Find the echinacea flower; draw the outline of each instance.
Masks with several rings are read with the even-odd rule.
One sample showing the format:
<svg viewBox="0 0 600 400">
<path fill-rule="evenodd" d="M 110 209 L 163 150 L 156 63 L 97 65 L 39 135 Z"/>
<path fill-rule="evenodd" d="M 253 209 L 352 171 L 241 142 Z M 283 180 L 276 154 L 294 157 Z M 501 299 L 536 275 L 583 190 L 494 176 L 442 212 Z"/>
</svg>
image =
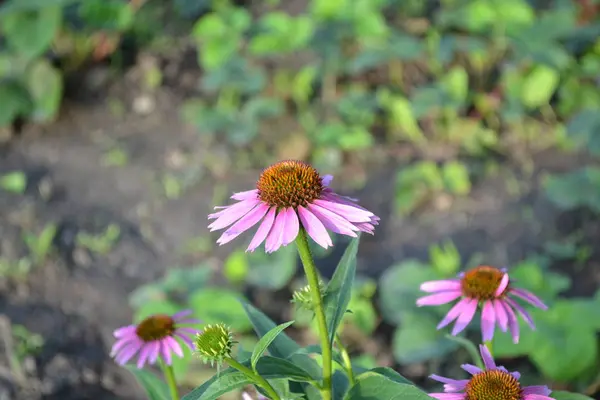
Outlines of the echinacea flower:
<svg viewBox="0 0 600 400">
<path fill-rule="evenodd" d="M 123 366 L 137 354 L 138 356 L 137 366 L 140 370 L 146 363 L 154 364 L 160 356 L 167 365 L 171 365 L 173 353 L 183 358 L 183 350 L 177 339 L 192 350 L 193 344 L 188 334 L 196 334 L 199 330 L 189 327 L 182 326 L 189 324 L 197 324 L 201 321 L 188 318 L 192 311 L 184 310 L 172 316 L 161 314 L 148 317 L 139 323 L 123 327 L 114 331 L 114 335 L 117 339 L 111 350 L 111 357 L 115 357 L 115 361 Z"/>
<path fill-rule="evenodd" d="M 538 308 L 546 310 L 547 306 L 537 297 L 526 290 L 512 287 L 508 274 L 505 269 L 500 269 L 489 266 L 479 266 L 465 273 L 461 273 L 458 279 L 431 281 L 423 283 L 420 288 L 423 292 L 434 293 L 417 299 L 417 306 L 428 306 L 445 304 L 461 298 L 446 315 L 436 328 L 441 329 L 456 320 L 451 335 L 456 335 L 466 328 L 473 318 L 477 309 L 481 306 L 481 329 L 484 342 L 492 340 L 496 323 L 504 333 L 510 329 L 514 344 L 519 342 L 519 325 L 515 311 L 522 316 L 531 329 L 536 329 L 529 313 L 510 296 L 515 296 Z"/>
<path fill-rule="evenodd" d="M 457 380 L 435 375 L 429 377 L 444 384 L 444 393 L 429 393 L 430 397 L 440 400 L 553 400 L 550 396 L 551 390 L 545 385 L 523 387 L 519 382 L 520 372 L 509 372 L 502 366 L 496 366 L 494 359 L 485 345 L 480 345 L 480 352 L 485 366 L 483 370 L 471 364 L 465 364 L 460 366 L 471 375 L 470 379 Z"/>
<path fill-rule="evenodd" d="M 314 241 L 325 249 L 333 245 L 327 229 L 340 234 L 356 237 L 358 231 L 373 234 L 374 226 L 378 225 L 379 217 L 356 204 L 357 200 L 336 194 L 328 187 L 334 177 L 329 175 L 321 177 L 315 168 L 301 161 L 286 160 L 272 165 L 263 171 L 256 185 L 256 189 L 234 194 L 231 198 L 239 202 L 232 205 L 216 208 L 221 210 L 209 215 L 208 219 L 216 219 L 208 227 L 213 231 L 229 227 L 216 242 L 222 245 L 229 242 L 244 232 L 261 222 L 247 249 L 252 252 L 265 241 L 265 251 L 270 253 L 295 241 L 301 226 Z"/>
</svg>

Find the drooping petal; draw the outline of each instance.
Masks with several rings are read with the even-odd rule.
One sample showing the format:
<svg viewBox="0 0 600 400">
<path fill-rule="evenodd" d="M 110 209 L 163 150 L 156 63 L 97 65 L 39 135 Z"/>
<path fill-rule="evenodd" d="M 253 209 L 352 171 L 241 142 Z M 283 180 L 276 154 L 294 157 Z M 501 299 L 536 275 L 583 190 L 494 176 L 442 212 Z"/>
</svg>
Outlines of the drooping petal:
<svg viewBox="0 0 600 400">
<path fill-rule="evenodd" d="M 532 394 L 536 394 L 544 396 L 546 396 L 550 395 L 551 391 L 547 386 L 543 385 L 536 385 L 532 386 L 528 386 L 524 388 L 523 389 L 523 394 L 525 395 Z"/>
<path fill-rule="evenodd" d="M 299 217 L 303 227 L 311 238 L 318 244 L 322 247 L 326 249 L 333 245 L 330 237 L 325 227 L 321 221 L 313 214 L 307 209 L 302 206 L 298 206 L 298 211 Z"/>
<path fill-rule="evenodd" d="M 501 300 L 500 300 L 495 299 L 491 301 L 493 302 L 496 319 L 500 328 L 503 332 L 506 332 L 508 328 L 508 318 L 505 310 L 503 304 L 502 306 Z"/>
<path fill-rule="evenodd" d="M 531 293 L 525 290 L 521 289 L 510 289 L 509 294 L 516 296 L 520 298 L 534 306 L 539 308 L 543 310 L 547 310 L 548 308 L 538 297 Z"/>
<path fill-rule="evenodd" d="M 496 317 L 494 308 L 493 304 L 491 300 L 486 300 L 483 305 L 481 321 L 482 336 L 484 342 L 492 340 L 494 332 L 496 321 Z"/>
<path fill-rule="evenodd" d="M 151 364 L 155 364 L 156 361 L 160 352 L 160 341 L 156 341 L 148 344 L 152 347 L 149 354 L 148 361 Z"/>
<path fill-rule="evenodd" d="M 179 356 L 179 357 L 183 357 L 183 351 L 180 345 L 174 338 L 169 336 L 169 337 L 164 338 L 163 341 L 167 342 L 169 346 L 175 354 Z"/>
<path fill-rule="evenodd" d="M 474 375 L 478 374 L 482 372 L 482 369 L 474 365 L 468 364 L 462 364 L 461 367 L 464 370 L 469 373 L 469 374 Z"/>
<path fill-rule="evenodd" d="M 507 297 L 504 300 L 508 305 L 514 309 L 516 309 L 518 313 L 522 316 L 525 321 L 530 327 L 533 330 L 535 330 L 535 325 L 531 316 L 526 310 L 515 301 Z"/>
<path fill-rule="evenodd" d="M 461 282 L 458 280 L 438 280 L 434 281 L 428 281 L 421 284 L 420 290 L 426 292 L 433 292 L 450 291 L 461 290 Z"/>
<path fill-rule="evenodd" d="M 241 218 L 258 205 L 262 203 L 257 199 L 251 199 L 249 200 L 243 200 L 216 214 L 220 214 L 215 221 L 214 221 L 207 227 L 212 231 L 221 229 L 226 227 L 232 224 Z"/>
<path fill-rule="evenodd" d="M 466 327 L 471 321 L 477 309 L 478 303 L 477 299 L 471 299 L 464 307 L 462 313 L 459 315 L 451 333 L 454 337 L 456 335 L 466 328 Z"/>
<path fill-rule="evenodd" d="M 283 232 L 285 225 L 285 217 L 284 213 L 280 211 L 277 214 L 272 228 L 266 240 L 265 247 L 265 252 L 269 253 L 273 252 L 280 248 L 282 244 Z"/>
<path fill-rule="evenodd" d="M 135 333 L 137 327 L 134 325 L 131 325 L 123 327 L 116 329 L 113 333 L 113 335 L 117 338 L 121 338 L 127 335 L 130 335 Z"/>
<path fill-rule="evenodd" d="M 350 222 L 360 223 L 363 222 L 370 222 L 371 218 L 374 214 L 369 211 L 363 210 L 357 207 L 343 204 L 341 203 L 324 200 L 317 199 L 312 202 L 319 206 L 337 214 L 345 219 Z"/>
<path fill-rule="evenodd" d="M 175 337 L 176 336 L 183 341 L 184 344 L 191 350 L 195 349 L 194 348 L 193 341 L 187 336 L 181 333 L 175 333 Z"/>
<path fill-rule="evenodd" d="M 258 194 L 258 190 L 257 189 L 253 189 L 253 190 L 246 191 L 234 193 L 231 197 L 231 199 L 238 200 L 243 200 L 257 198 Z"/>
<path fill-rule="evenodd" d="M 433 374 L 428 377 L 444 384 L 444 390 L 447 392 L 458 392 L 464 390 L 465 387 L 469 380 L 457 380 L 440 376 L 435 374 Z"/>
<path fill-rule="evenodd" d="M 269 211 L 269 206 L 261 203 L 253 209 L 240 219 L 228 229 L 221 235 L 217 242 L 220 245 L 226 244 L 237 237 L 242 233 L 249 229 L 258 223 L 265 215 Z"/>
<path fill-rule="evenodd" d="M 496 369 L 496 364 L 489 350 L 486 345 L 479 345 L 480 354 L 481 354 L 484 365 L 487 370 L 494 369 Z"/>
<path fill-rule="evenodd" d="M 546 396 L 538 394 L 529 394 L 523 396 L 523 400 L 554 400 L 554 399 L 548 396 Z"/>
<path fill-rule="evenodd" d="M 263 221 L 257 230 L 248 247 L 246 251 L 252 252 L 266 239 L 272 228 L 274 221 L 276 213 L 276 207 L 271 207 Z"/>
<path fill-rule="evenodd" d="M 182 320 L 184 318 L 192 314 L 194 312 L 191 310 L 183 310 L 176 313 L 172 316 L 172 319 L 178 322 Z"/>
<path fill-rule="evenodd" d="M 127 338 L 123 338 L 116 341 L 112 347 L 110 354 L 111 357 L 113 357 L 121 351 L 122 349 L 138 340 L 140 340 L 135 337 L 132 338 L 128 337 Z"/>
<path fill-rule="evenodd" d="M 502 306 L 503 305 L 507 315 L 509 328 L 513 339 L 513 343 L 518 343 L 519 339 L 519 324 L 515 314 L 511 307 L 504 301 L 501 301 Z"/>
<path fill-rule="evenodd" d="M 115 359 L 116 362 L 121 365 L 125 365 L 129 360 L 135 356 L 135 355 L 140 349 L 142 345 L 141 341 L 136 341 L 138 342 L 132 343 L 124 348 L 122 350 Z"/>
<path fill-rule="evenodd" d="M 332 176 L 334 175 L 327 174 L 329 175 L 324 175 L 322 178 L 322 184 L 325 186 L 330 186 L 331 183 L 334 177 Z"/>
<path fill-rule="evenodd" d="M 440 329 L 446 326 L 456 319 L 463 311 L 463 309 L 467 306 L 471 299 L 469 298 L 462 298 L 457 304 L 453 306 L 439 324 L 438 323 L 437 329 Z"/>
<path fill-rule="evenodd" d="M 374 226 L 369 223 L 354 223 L 353 225 L 357 228 L 358 228 L 359 231 L 364 232 L 369 234 L 374 235 Z"/>
<path fill-rule="evenodd" d="M 296 212 L 293 208 L 289 208 L 284 211 L 286 219 L 285 224 L 282 241 L 283 246 L 286 246 L 294 241 L 298 235 L 299 231 L 299 221 Z"/>
<path fill-rule="evenodd" d="M 164 340 L 161 340 L 160 342 L 162 353 L 162 357 L 165 364 L 170 365 L 172 364 L 172 357 L 171 350 L 170 346 L 168 342 Z"/>
<path fill-rule="evenodd" d="M 347 235 L 353 237 L 357 236 L 354 231 L 359 229 L 353 225 L 342 217 L 330 211 L 318 206 L 319 205 L 309 204 L 307 209 L 312 212 L 323 224 L 326 228 L 336 233 Z"/>
<path fill-rule="evenodd" d="M 151 345 L 151 343 L 147 343 L 141 348 L 137 363 L 137 367 L 138 369 L 142 369 L 143 368 L 153 349 Z"/>
<path fill-rule="evenodd" d="M 429 397 L 430 396 L 439 400 L 463 400 L 467 397 L 465 393 L 429 393 Z"/>
<path fill-rule="evenodd" d="M 497 297 L 499 297 L 506 289 L 509 283 L 509 275 L 506 273 L 503 274 L 503 275 L 500 283 L 494 294 Z"/>
<path fill-rule="evenodd" d="M 450 291 L 448 292 L 443 292 L 437 293 L 419 298 L 416 302 L 416 305 L 420 307 L 425 306 L 439 305 L 446 304 L 457 299 L 462 296 L 462 291 Z"/>
</svg>

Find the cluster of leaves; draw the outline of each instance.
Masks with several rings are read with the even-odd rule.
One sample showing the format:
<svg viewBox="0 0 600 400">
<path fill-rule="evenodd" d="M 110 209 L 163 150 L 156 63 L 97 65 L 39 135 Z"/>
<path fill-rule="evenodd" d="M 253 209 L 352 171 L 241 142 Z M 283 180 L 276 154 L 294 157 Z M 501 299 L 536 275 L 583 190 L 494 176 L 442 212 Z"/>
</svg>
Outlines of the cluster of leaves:
<svg viewBox="0 0 600 400">
<path fill-rule="evenodd" d="M 62 99 L 64 88 L 64 74 L 80 66 L 90 58 L 101 59 L 115 50 L 122 32 L 130 28 L 133 20 L 137 2 L 129 2 L 117 0 L 92 0 L 88 1 L 66 0 L 9 0 L 0 5 L 0 105 L 0 128 L 10 125 L 15 120 L 20 118 L 36 122 L 49 122 L 56 116 Z"/>
</svg>

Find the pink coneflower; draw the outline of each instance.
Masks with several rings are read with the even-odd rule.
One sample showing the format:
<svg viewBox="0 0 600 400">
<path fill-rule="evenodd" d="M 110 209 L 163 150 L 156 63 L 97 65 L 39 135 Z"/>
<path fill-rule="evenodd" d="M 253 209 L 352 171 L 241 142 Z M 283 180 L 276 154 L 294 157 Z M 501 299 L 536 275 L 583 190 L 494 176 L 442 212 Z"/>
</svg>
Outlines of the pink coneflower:
<svg viewBox="0 0 600 400">
<path fill-rule="evenodd" d="M 460 298 L 461 299 L 447 314 L 437 327 L 439 329 L 444 327 L 456 320 L 451 335 L 456 335 L 463 330 L 471 321 L 478 307 L 482 308 L 481 325 L 483 341 L 488 341 L 492 340 L 496 323 L 500 326 L 501 330 L 505 333 L 509 328 L 515 344 L 519 342 L 519 324 L 515 312 L 519 313 L 531 328 L 536 329 L 529 313 L 510 296 L 518 297 L 536 307 L 546 310 L 547 306 L 538 298 L 528 291 L 512 287 L 508 273 L 504 270 L 489 266 L 479 266 L 465 273 L 461 273 L 458 279 L 443 280 L 426 282 L 421 285 L 420 290 L 434 294 L 417 299 L 417 306 L 426 306 L 446 304 Z"/>
<path fill-rule="evenodd" d="M 480 352 L 485 366 L 484 370 L 470 364 L 460 366 L 471 375 L 470 379 L 456 380 L 435 375 L 429 377 L 444 384 L 444 393 L 429 393 L 430 397 L 440 400 L 554 400 L 548 395 L 552 392 L 546 385 L 522 387 L 519 381 L 520 377 L 520 372 L 508 372 L 503 366 L 497 366 L 486 346 L 480 345 Z"/>
<path fill-rule="evenodd" d="M 367 210 L 355 204 L 356 200 L 336 194 L 328 186 L 333 178 L 330 174 L 322 178 L 313 167 L 301 161 L 281 161 L 265 169 L 262 173 L 256 185 L 257 189 L 233 194 L 231 198 L 239 201 L 231 206 L 219 207 L 220 211 L 209 215 L 208 219 L 216 219 L 209 226 L 211 231 L 223 229 L 230 226 L 216 242 L 222 245 L 229 242 L 250 228 L 262 221 L 246 251 L 253 251 L 265 241 L 265 250 L 269 253 L 289 244 L 297 237 L 300 227 L 304 228 L 310 237 L 322 247 L 327 248 L 333 245 L 327 229 L 340 234 L 356 237 L 359 231 L 373 234 L 374 226 L 378 224 L 379 218 Z"/>
<path fill-rule="evenodd" d="M 117 339 L 111 350 L 111 357 L 115 357 L 115 361 L 120 365 L 124 365 L 138 353 L 137 367 L 142 369 L 146 362 L 153 365 L 160 355 L 167 365 L 171 365 L 173 353 L 183 358 L 183 351 L 177 339 L 181 340 L 188 348 L 193 349 L 192 339 L 187 334 L 197 334 L 197 329 L 181 326 L 187 324 L 196 324 L 201 321 L 187 318 L 193 311 L 185 310 L 172 316 L 166 315 L 154 315 L 145 319 L 138 324 L 131 325 L 115 330 L 114 335 Z"/>
</svg>

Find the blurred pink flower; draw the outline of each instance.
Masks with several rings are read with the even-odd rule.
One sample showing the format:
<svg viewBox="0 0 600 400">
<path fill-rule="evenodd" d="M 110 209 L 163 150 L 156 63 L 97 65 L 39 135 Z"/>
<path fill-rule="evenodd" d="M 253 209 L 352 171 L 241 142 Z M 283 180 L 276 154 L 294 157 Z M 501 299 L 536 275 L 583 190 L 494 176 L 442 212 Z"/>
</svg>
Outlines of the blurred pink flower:
<svg viewBox="0 0 600 400">
<path fill-rule="evenodd" d="M 536 307 L 546 310 L 547 306 L 537 297 L 526 290 L 512 287 L 508 273 L 504 270 L 489 266 L 479 266 L 465 273 L 461 273 L 458 279 L 431 281 L 423 283 L 420 288 L 423 292 L 434 293 L 417 299 L 417 306 L 431 306 L 445 304 L 460 298 L 459 302 L 448 312 L 437 328 L 441 329 L 456 320 L 451 335 L 456 335 L 466 328 L 473 318 L 478 307 L 482 308 L 481 323 L 483 341 L 492 341 L 496 323 L 504 333 L 510 328 L 514 344 L 519 342 L 519 325 L 515 311 L 521 315 L 532 330 L 536 328 L 529 313 L 510 296 L 518 297 Z"/>
<path fill-rule="evenodd" d="M 355 203 L 358 200 L 336 194 L 328 187 L 333 178 L 330 174 L 323 177 L 310 165 L 300 161 L 287 160 L 279 162 L 265 169 L 258 180 L 256 189 L 234 194 L 231 198 L 239 202 L 225 207 L 216 207 L 219 211 L 209 215 L 208 219 L 215 219 L 208 227 L 213 231 L 229 227 L 216 242 L 222 245 L 229 242 L 244 232 L 261 222 L 247 249 L 252 252 L 264 241 L 266 252 L 271 253 L 295 240 L 301 227 L 305 229 L 309 236 L 322 247 L 327 248 L 333 245 L 327 229 L 340 234 L 356 237 L 359 231 L 373 234 L 374 226 L 378 224 L 380 218 Z"/>
<path fill-rule="evenodd" d="M 499 399 L 508 400 L 553 400 L 550 396 L 551 390 L 546 386 L 522 386 L 519 381 L 520 377 L 520 372 L 509 372 L 502 366 L 496 366 L 495 362 L 486 346 L 480 345 L 480 352 L 485 366 L 483 370 L 474 365 L 465 364 L 461 367 L 471 375 L 470 379 L 457 380 L 435 375 L 429 377 L 444 384 L 444 393 L 429 393 L 430 397 L 440 400 L 495 400 Z"/>
<path fill-rule="evenodd" d="M 171 365 L 173 353 L 183 358 L 183 351 L 177 339 L 181 340 L 188 348 L 193 349 L 192 339 L 188 335 L 195 335 L 199 330 L 181 325 L 197 324 L 201 322 L 187 317 L 193 312 L 187 309 L 172 316 L 166 315 L 154 315 L 145 319 L 138 324 L 134 324 L 120 328 L 114 331 L 114 335 L 117 339 L 111 350 L 111 357 L 115 357 L 115 361 L 120 365 L 124 365 L 137 354 L 138 356 L 137 366 L 140 370 L 146 363 L 154 364 L 160 355 L 167 365 Z"/>
</svg>

